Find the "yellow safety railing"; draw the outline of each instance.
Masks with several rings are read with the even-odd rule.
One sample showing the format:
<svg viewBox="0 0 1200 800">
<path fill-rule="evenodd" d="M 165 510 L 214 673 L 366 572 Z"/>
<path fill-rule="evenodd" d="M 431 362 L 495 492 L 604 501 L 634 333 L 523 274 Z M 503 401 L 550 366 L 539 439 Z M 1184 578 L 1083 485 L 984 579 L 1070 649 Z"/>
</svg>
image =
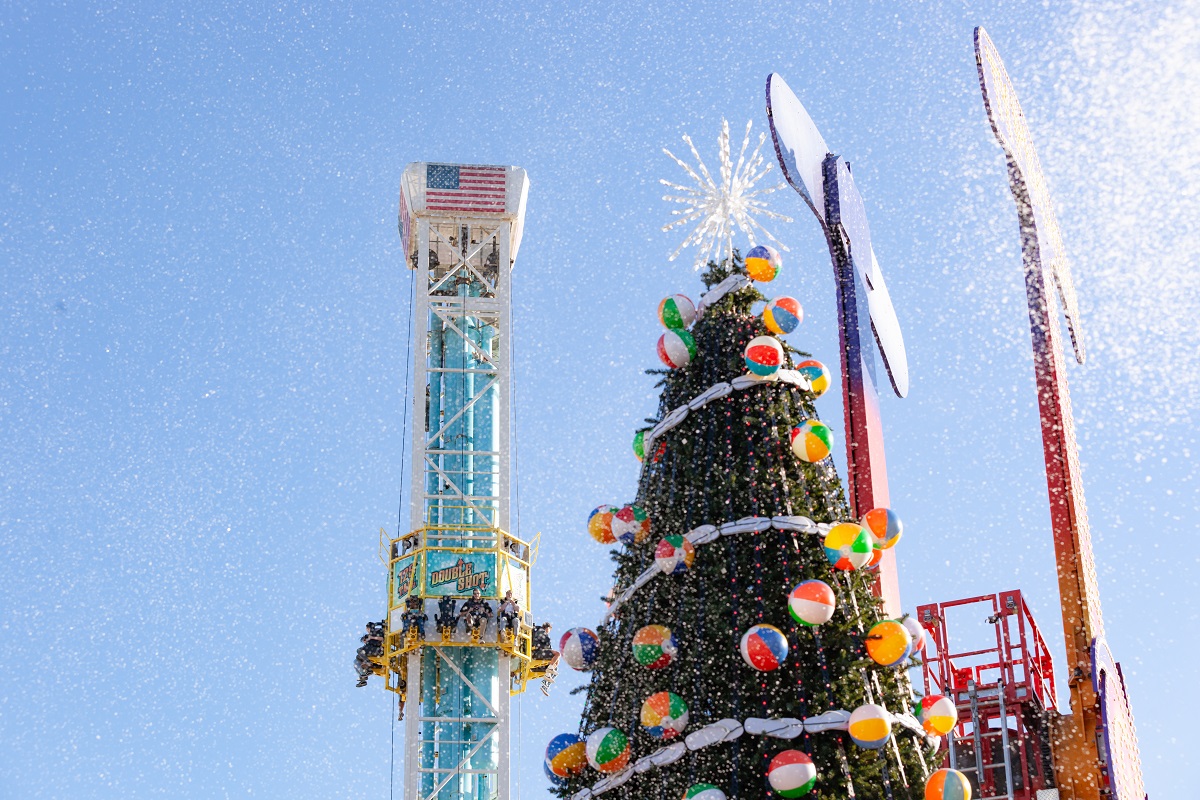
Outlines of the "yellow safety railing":
<svg viewBox="0 0 1200 800">
<path fill-rule="evenodd" d="M 556 674 L 557 658 L 548 661 L 532 659 L 532 597 L 530 572 L 540 549 L 540 532 L 528 542 L 497 527 L 457 525 L 428 525 L 390 539 L 384 530 L 380 530 L 380 559 L 388 569 L 388 625 L 383 655 L 373 659 L 377 673 L 387 677 L 387 689 L 405 698 L 406 655 L 417 648 L 431 644 L 441 647 L 494 647 L 511 657 L 510 695 L 524 692 L 528 681 L 542 679 L 544 692 Z M 495 639 L 486 641 L 474 635 L 455 642 L 451 628 L 439 630 L 436 623 L 422 638 L 413 624 L 406 633 L 392 628 L 394 611 L 401 609 L 412 592 L 419 592 L 422 598 L 468 595 L 470 588 L 447 594 L 427 594 L 427 556 L 437 553 L 495 557 L 496 580 L 491 581 L 483 597 L 500 600 L 504 589 L 514 590 L 521 612 L 514 630 L 498 631 Z M 393 582 L 397 579 L 397 564 L 403 561 L 413 569 L 408 588 L 399 599 Z M 443 539 L 485 543 L 489 546 L 431 543 Z"/>
</svg>

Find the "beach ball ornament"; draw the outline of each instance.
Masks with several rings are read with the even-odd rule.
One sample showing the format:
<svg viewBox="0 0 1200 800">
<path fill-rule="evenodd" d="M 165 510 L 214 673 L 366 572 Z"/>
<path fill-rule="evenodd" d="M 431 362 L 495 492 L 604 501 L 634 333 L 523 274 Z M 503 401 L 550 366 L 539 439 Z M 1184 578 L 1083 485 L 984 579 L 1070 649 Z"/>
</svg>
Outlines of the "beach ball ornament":
<svg viewBox="0 0 1200 800">
<path fill-rule="evenodd" d="M 587 747 L 584 739 L 573 733 L 563 733 L 556 736 L 551 740 L 546 749 L 544 763 L 546 771 L 559 778 L 566 778 L 581 773 L 588 762 Z"/>
<path fill-rule="evenodd" d="M 746 347 L 744 353 L 745 362 L 749 371 L 758 377 L 769 377 L 778 372 L 784 362 L 784 352 L 781 344 L 774 336 L 759 336 L 751 340 Z"/>
<path fill-rule="evenodd" d="M 962 773 L 954 769 L 943 768 L 934 772 L 927 781 L 925 789 L 925 800 L 971 800 L 972 790 L 968 778 Z"/>
<path fill-rule="evenodd" d="M 884 551 L 879 547 L 877 542 L 873 542 L 873 546 L 871 558 L 863 568 L 864 570 L 873 572 L 877 571 L 882 560 Z"/>
<path fill-rule="evenodd" d="M 660 669 L 669 665 L 678 653 L 678 643 L 673 633 L 667 626 L 653 624 L 642 627 L 635 633 L 632 643 L 632 649 L 636 661 L 649 669 Z"/>
<path fill-rule="evenodd" d="M 567 780 L 554 774 L 551 770 L 548 763 L 544 762 L 543 766 L 546 777 L 553 786 L 557 788 L 561 788 L 567 786 Z"/>
<path fill-rule="evenodd" d="M 831 586 L 819 580 L 806 580 L 793 589 L 788 596 L 788 606 L 791 617 L 800 624 L 811 627 L 820 625 L 830 620 L 836 608 L 836 598 Z"/>
<path fill-rule="evenodd" d="M 895 620 L 883 620 L 872 626 L 866 637 L 866 649 L 872 660 L 883 667 L 893 667 L 905 661 L 911 653 L 912 637 L 903 624 Z"/>
<path fill-rule="evenodd" d="M 682 800 L 727 800 L 725 793 L 719 788 L 714 785 L 706 783 L 697 783 L 686 790 Z"/>
<path fill-rule="evenodd" d="M 597 633 L 585 627 L 575 627 L 567 631 L 560 639 L 560 650 L 562 658 L 570 667 L 578 671 L 588 671 L 592 668 L 599 653 L 600 645 Z"/>
<path fill-rule="evenodd" d="M 614 773 L 619 771 L 627 765 L 630 757 L 630 749 L 628 739 L 624 733 L 614 727 L 603 727 L 595 731 L 588 736 L 586 742 L 586 754 L 588 763 L 595 769 L 604 773 Z"/>
<path fill-rule="evenodd" d="M 682 535 L 672 534 L 661 539 L 655 550 L 655 561 L 661 573 L 668 575 L 678 575 L 688 571 L 694 562 L 696 552 L 693 543 Z"/>
<path fill-rule="evenodd" d="M 828 390 L 831 384 L 831 375 L 828 369 L 822 362 L 810 359 L 803 361 L 796 365 L 796 370 L 809 381 L 811 390 L 815 397 L 820 397 Z"/>
<path fill-rule="evenodd" d="M 747 664 L 758 671 L 772 671 L 781 666 L 787 657 L 789 646 L 785 635 L 777 628 L 768 624 L 756 624 L 745 632 L 740 641 L 740 653 Z"/>
<path fill-rule="evenodd" d="M 687 296 L 681 294 L 677 294 L 666 298 L 661 301 L 658 308 L 658 317 L 661 324 L 669 330 L 682 330 L 690 327 L 695 319 L 696 313 L 695 306 Z"/>
<path fill-rule="evenodd" d="M 660 359 L 666 366 L 672 369 L 680 369 L 686 367 L 696 355 L 696 345 L 692 336 L 687 330 L 679 329 L 666 331 L 660 338 L 657 345 L 657 352 Z"/>
<path fill-rule="evenodd" d="M 803 320 L 804 314 L 802 307 L 798 301 L 791 297 L 785 296 L 771 300 L 764 309 L 762 315 L 763 321 L 768 330 L 777 335 L 784 335 L 792 333 Z"/>
<path fill-rule="evenodd" d="M 588 531 L 592 538 L 602 544 L 611 544 L 618 541 L 612 530 L 613 517 L 620 509 L 614 506 L 602 505 L 591 512 L 588 517 L 587 526 Z"/>
<path fill-rule="evenodd" d="M 756 282 L 770 282 L 778 275 L 781 265 L 781 255 L 773 248 L 766 245 L 755 245 L 746 255 L 744 260 L 748 276 Z"/>
<path fill-rule="evenodd" d="M 866 749 L 878 749 L 884 747 L 891 735 L 891 727 L 892 717 L 886 709 L 879 705 L 871 703 L 866 703 L 855 709 L 850 716 L 848 732 L 851 738 L 857 746 Z"/>
<path fill-rule="evenodd" d="M 903 524 L 899 517 L 890 509 L 881 507 L 870 510 L 863 516 L 861 523 L 874 537 L 880 549 L 886 550 L 891 548 L 897 544 L 903 533 Z"/>
<path fill-rule="evenodd" d="M 844 522 L 832 526 L 824 538 L 824 548 L 827 559 L 834 569 L 844 571 L 854 571 L 862 568 L 870 561 L 873 549 L 869 534 L 859 524 Z"/>
<path fill-rule="evenodd" d="M 645 449 L 644 444 L 646 431 L 642 430 L 635 433 L 635 434 L 632 444 L 632 448 L 635 455 L 639 462 L 644 461 L 645 455 Z"/>
<path fill-rule="evenodd" d="M 641 724 L 652 737 L 662 740 L 670 740 L 680 735 L 687 728 L 689 712 L 687 703 L 677 694 L 667 691 L 662 691 L 649 696 L 642 705 L 640 715 Z"/>
<path fill-rule="evenodd" d="M 915 653 L 923 652 L 926 645 L 926 632 L 922 625 L 912 616 L 910 615 L 905 617 L 901 622 L 909 632 L 912 638 L 912 652 Z"/>
<path fill-rule="evenodd" d="M 915 710 L 917 717 L 926 733 L 936 736 L 943 736 L 949 733 L 957 723 L 957 710 L 951 698 L 939 695 L 927 695 L 921 699 Z"/>
<path fill-rule="evenodd" d="M 818 420 L 809 419 L 791 430 L 791 447 L 794 455 L 802 461 L 809 463 L 816 463 L 828 457 L 833 445 L 833 435 L 828 426 Z"/>
<path fill-rule="evenodd" d="M 770 787 L 779 796 L 785 798 L 796 798 L 806 795 L 814 788 L 817 777 L 817 770 L 811 758 L 800 750 L 784 750 L 773 757 L 768 767 L 767 779 Z"/>
<path fill-rule="evenodd" d="M 611 526 L 613 537 L 622 543 L 628 545 L 638 544 L 646 540 L 650 534 L 651 524 L 650 517 L 644 509 L 636 505 L 629 504 L 624 506 L 613 514 Z"/>
</svg>

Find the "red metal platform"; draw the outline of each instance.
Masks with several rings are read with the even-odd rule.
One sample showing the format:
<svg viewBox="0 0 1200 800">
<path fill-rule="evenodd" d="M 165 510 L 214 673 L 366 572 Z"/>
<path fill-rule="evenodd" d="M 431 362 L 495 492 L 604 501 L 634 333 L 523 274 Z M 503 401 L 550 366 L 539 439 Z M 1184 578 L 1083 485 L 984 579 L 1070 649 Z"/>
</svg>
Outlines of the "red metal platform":
<svg viewBox="0 0 1200 800">
<path fill-rule="evenodd" d="M 1033 800 L 1055 786 L 1050 736 L 1052 718 L 1058 715 L 1052 656 L 1020 591 L 1015 590 L 917 607 L 917 620 L 926 628 L 929 640 L 922 669 L 926 694 L 939 694 L 952 698 L 958 710 L 958 724 L 947 741 L 946 764 L 969 776 L 977 799 Z M 987 646 L 956 651 L 947 622 L 948 610 L 978 613 L 980 629 L 990 624 L 995 631 Z M 971 631 L 969 637 L 959 636 L 979 641 L 979 631 Z"/>
</svg>

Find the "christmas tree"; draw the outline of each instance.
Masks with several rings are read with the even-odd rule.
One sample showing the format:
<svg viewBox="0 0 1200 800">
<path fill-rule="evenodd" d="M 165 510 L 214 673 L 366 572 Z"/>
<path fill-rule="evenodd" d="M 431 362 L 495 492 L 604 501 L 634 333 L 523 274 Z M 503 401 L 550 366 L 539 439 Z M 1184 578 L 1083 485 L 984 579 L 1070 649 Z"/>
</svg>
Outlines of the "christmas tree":
<svg viewBox="0 0 1200 800">
<path fill-rule="evenodd" d="M 894 518 L 883 516 L 865 528 L 851 520 L 839 479 L 827 455 L 828 430 L 819 422 L 813 401 L 828 383 L 828 371 L 773 335 L 800 310 L 778 299 L 770 330 L 755 305 L 779 261 L 774 250 L 757 246 L 744 261 L 738 253 L 708 265 L 695 323 L 686 297 L 668 298 L 659 311 L 667 330 L 658 351 L 672 369 L 652 371 L 662 375 L 658 416 L 634 443 L 643 460 L 636 499 L 623 509 L 600 507 L 588 523 L 593 537 L 613 543 L 614 593 L 606 620 L 594 631 L 574 628 L 563 640 L 564 661 L 592 670 L 579 732 L 555 738 L 547 752 L 547 770 L 561 797 L 621 799 L 719 797 L 922 798 L 934 740 L 913 713 L 909 681 L 915 620 L 884 623 L 870 568 L 882 548 L 895 543 Z"/>
</svg>

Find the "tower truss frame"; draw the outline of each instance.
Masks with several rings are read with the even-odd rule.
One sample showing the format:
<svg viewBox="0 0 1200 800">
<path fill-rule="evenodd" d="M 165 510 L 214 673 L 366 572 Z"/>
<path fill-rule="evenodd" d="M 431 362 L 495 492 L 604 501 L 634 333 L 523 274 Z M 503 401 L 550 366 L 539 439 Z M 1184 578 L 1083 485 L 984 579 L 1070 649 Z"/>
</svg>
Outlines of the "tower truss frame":
<svg viewBox="0 0 1200 800">
<path fill-rule="evenodd" d="M 512 486 L 511 431 L 511 273 L 521 237 L 529 179 L 521 168 L 416 162 L 406 167 L 401 184 L 399 227 L 406 261 L 414 271 L 412 428 L 409 527 L 381 545 L 381 557 L 388 566 L 388 614 L 383 653 L 376 662 L 389 690 L 399 695 L 404 726 L 404 797 L 410 800 L 509 800 L 511 695 L 522 692 L 533 670 L 530 574 L 538 544 L 509 533 Z M 498 603 L 509 590 L 521 607 L 518 619 L 501 629 Z M 482 601 L 489 611 L 478 626 L 465 609 Z"/>
</svg>

